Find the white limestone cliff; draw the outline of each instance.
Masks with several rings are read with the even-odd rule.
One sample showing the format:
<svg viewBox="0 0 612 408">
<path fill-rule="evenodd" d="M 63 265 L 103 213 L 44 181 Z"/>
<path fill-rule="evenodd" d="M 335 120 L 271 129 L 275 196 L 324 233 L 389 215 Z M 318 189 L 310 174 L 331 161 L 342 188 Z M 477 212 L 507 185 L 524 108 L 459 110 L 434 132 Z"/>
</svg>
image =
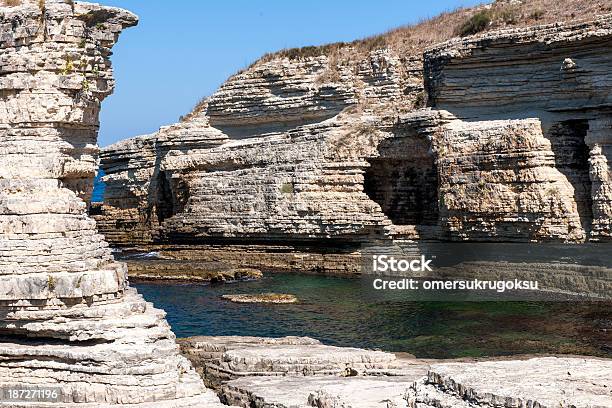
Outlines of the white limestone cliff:
<svg viewBox="0 0 612 408">
<path fill-rule="evenodd" d="M 98 115 L 101 101 L 112 92 L 114 84 L 109 58 L 111 48 L 124 28 L 136 25 L 137 17 L 128 11 L 96 4 L 47 0 L 26 2 L 13 7 L 0 7 L 0 239 L 0 407 L 99 407 L 122 406 L 155 407 L 195 407 L 218 406 L 216 395 L 206 388 L 186 359 L 180 356 L 164 312 L 156 309 L 128 285 L 126 265 L 114 261 L 110 249 L 86 211 L 97 166 L 97 147 Z M 52 400 L 13 398 L 7 392 L 11 390 L 56 390 Z"/>
</svg>

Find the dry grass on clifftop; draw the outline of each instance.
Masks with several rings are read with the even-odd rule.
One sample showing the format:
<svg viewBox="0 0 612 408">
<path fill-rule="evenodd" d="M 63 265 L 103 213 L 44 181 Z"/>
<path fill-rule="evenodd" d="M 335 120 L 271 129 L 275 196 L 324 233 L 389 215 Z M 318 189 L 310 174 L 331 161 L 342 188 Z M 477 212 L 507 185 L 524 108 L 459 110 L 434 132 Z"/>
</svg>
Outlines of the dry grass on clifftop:
<svg viewBox="0 0 612 408">
<path fill-rule="evenodd" d="M 492 3 L 471 8 L 462 8 L 441 14 L 413 25 L 403 26 L 385 33 L 346 43 L 342 42 L 298 48 L 283 49 L 277 52 L 266 54 L 252 64 L 247 69 L 278 58 L 296 59 L 326 55 L 334 65 L 347 65 L 353 62 L 363 60 L 371 51 L 388 48 L 402 57 L 420 55 L 427 48 L 455 37 L 469 35 L 506 28 L 531 26 L 561 22 L 568 22 L 592 19 L 599 15 L 612 13 L 612 0 L 497 0 Z M 189 114 L 180 119 L 187 120 L 201 113 L 206 107 L 207 99 L 202 99 Z"/>
<path fill-rule="evenodd" d="M 388 48 L 403 56 L 420 54 L 428 47 L 455 37 L 475 34 L 481 32 L 513 27 L 521 27 L 559 22 L 581 21 L 612 12 L 612 0 L 498 0 L 490 4 L 471 8 L 461 8 L 415 24 L 401 27 L 382 34 L 346 43 L 337 43 L 315 46 L 287 49 L 265 55 L 252 65 L 284 57 L 292 59 L 334 54 L 339 54 L 339 59 L 343 60 L 359 58 L 376 49 Z"/>
</svg>

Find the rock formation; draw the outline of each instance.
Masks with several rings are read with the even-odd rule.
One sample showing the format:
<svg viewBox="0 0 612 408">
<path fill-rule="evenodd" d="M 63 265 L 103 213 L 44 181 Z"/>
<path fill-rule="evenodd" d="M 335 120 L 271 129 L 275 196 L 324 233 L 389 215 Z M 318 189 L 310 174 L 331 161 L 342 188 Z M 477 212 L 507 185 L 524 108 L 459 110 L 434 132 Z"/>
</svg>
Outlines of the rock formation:
<svg viewBox="0 0 612 408">
<path fill-rule="evenodd" d="M 434 108 L 448 110 L 465 122 L 459 125 L 463 130 L 455 135 L 445 135 L 443 142 L 452 146 L 466 144 L 466 152 L 452 152 L 452 179 L 445 182 L 441 168 L 441 195 L 454 201 L 450 206 L 446 206 L 448 227 L 451 233 L 470 238 L 486 234 L 511 238 L 515 235 L 536 239 L 552 239 L 574 241 L 611 239 L 612 196 L 609 189 L 612 134 L 610 130 L 612 99 L 612 59 L 609 52 L 612 42 L 612 18 L 608 17 L 591 22 L 565 26 L 554 25 L 493 33 L 468 40 L 453 40 L 425 52 L 425 75 L 430 103 Z M 484 127 L 496 126 L 492 119 L 521 120 L 526 131 L 519 134 L 511 129 L 494 132 L 494 140 L 485 136 L 477 138 L 481 146 L 471 146 L 473 137 Z M 473 202 L 476 196 L 487 197 L 482 202 L 488 209 Z M 443 156 L 439 166 L 450 165 Z M 529 122 L 529 118 L 536 118 L 539 122 Z"/>
<path fill-rule="evenodd" d="M 403 62 L 385 52 L 375 52 L 362 64 L 358 75 L 353 75 L 351 69 L 333 66 L 325 56 L 301 62 L 285 60 L 262 64 L 235 76 L 207 101 L 205 109 L 184 122 L 162 129 L 159 133 L 118 143 L 102 152 L 107 188 L 103 217 L 99 217 L 100 226 L 112 242 L 146 243 L 156 239 L 177 241 L 213 237 L 238 241 L 245 238 L 259 238 L 266 241 L 309 240 L 329 237 L 366 236 L 389 222 L 363 191 L 362 171 L 367 165 L 359 150 L 373 150 L 369 145 L 359 146 L 359 137 L 378 138 L 368 133 L 376 129 L 369 122 L 353 129 L 353 117 L 338 118 L 342 110 L 356 103 L 359 98 L 377 98 L 382 102 L 410 98 L 420 80 L 420 66 L 411 60 Z"/>
<path fill-rule="evenodd" d="M 407 407 L 406 402 L 403 398 L 410 384 L 422 379 L 427 374 L 427 364 L 421 361 L 400 359 L 390 353 L 352 348 L 326 346 L 313 339 L 295 337 L 277 338 L 236 337 L 198 337 L 181 340 L 181 347 L 208 384 L 218 390 L 221 398 L 224 402 L 243 407 L 358 407 L 368 408 Z"/>
<path fill-rule="evenodd" d="M 612 369 L 610 360 L 572 357 L 541 357 L 520 360 L 498 361 L 486 361 L 465 363 L 457 362 L 431 364 L 427 377 L 411 385 L 406 395 L 410 407 L 426 408 L 431 407 L 445 408 L 494 406 L 511 407 L 606 407 L 612 405 L 612 396 L 608 390 Z"/>
<path fill-rule="evenodd" d="M 525 357 L 513 360 L 497 359 L 486 361 L 462 361 L 420 360 L 413 357 L 349 348 L 342 348 L 320 345 L 315 339 L 290 337 L 277 339 L 237 337 L 198 337 L 181 340 L 181 347 L 208 384 L 219 390 L 221 398 L 225 401 L 241 407 L 301 407 L 403 408 L 536 407 L 609 407 L 612 403 L 609 387 L 612 370 L 612 360 L 583 357 Z"/>
<path fill-rule="evenodd" d="M 174 336 L 161 311 L 156 309 L 128 286 L 125 264 L 115 262 L 108 246 L 86 213 L 97 165 L 97 145 L 98 115 L 101 100 L 112 92 L 114 83 L 109 58 L 111 49 L 123 29 L 137 24 L 137 17 L 125 10 L 92 4 L 47 0 L 0 8 L 1 37 L 0 42 L 1 89 L 0 106 L 0 407 L 87 406 L 198 407 L 219 405 L 216 396 L 206 388 L 186 359 L 179 355 Z M 12 394 L 9 390 L 54 391 L 36 400 Z"/>
<path fill-rule="evenodd" d="M 400 56 L 387 49 L 374 51 L 363 57 L 339 63 L 333 54 L 314 57 L 267 59 L 234 76 L 183 121 L 151 135 L 125 140 L 103 150 L 102 160 L 107 186 L 104 205 L 95 211 L 101 230 L 114 245 L 154 244 L 199 245 L 207 251 L 219 251 L 218 244 L 249 245 L 240 251 L 248 254 L 257 245 L 291 248 L 268 250 L 268 267 L 278 262 L 269 254 L 308 246 L 321 265 L 333 264 L 320 245 L 345 251 L 346 258 L 328 269 L 354 271 L 351 254 L 364 243 L 407 238 L 435 239 L 444 241 L 559 242 L 609 241 L 611 237 L 610 142 L 612 17 L 608 15 L 591 22 L 551 25 L 500 31 L 465 39 L 456 39 L 430 49 L 422 56 Z M 294 255 L 292 265 L 311 258 Z M 430 108 L 418 110 L 426 99 Z"/>
</svg>

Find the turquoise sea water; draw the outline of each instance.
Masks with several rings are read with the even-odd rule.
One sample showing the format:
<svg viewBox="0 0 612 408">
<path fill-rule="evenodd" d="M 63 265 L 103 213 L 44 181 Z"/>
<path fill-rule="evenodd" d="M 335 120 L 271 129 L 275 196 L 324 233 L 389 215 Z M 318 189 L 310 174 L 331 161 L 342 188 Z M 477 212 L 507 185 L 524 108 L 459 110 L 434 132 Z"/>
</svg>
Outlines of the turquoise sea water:
<svg viewBox="0 0 612 408">
<path fill-rule="evenodd" d="M 353 346 L 411 353 L 419 357 L 440 358 L 545 353 L 585 354 L 612 357 L 612 303 L 556 302 L 418 302 L 406 300 L 401 293 L 374 294 L 366 289 L 360 279 L 284 273 L 271 273 L 262 280 L 221 285 L 206 285 L 171 283 L 138 283 L 134 285 L 150 301 L 167 312 L 169 321 L 178 337 L 199 335 L 310 336 L 330 345 Z M 285 305 L 235 304 L 221 299 L 222 294 L 264 292 L 292 293 L 300 298 L 300 303 Z"/>
</svg>

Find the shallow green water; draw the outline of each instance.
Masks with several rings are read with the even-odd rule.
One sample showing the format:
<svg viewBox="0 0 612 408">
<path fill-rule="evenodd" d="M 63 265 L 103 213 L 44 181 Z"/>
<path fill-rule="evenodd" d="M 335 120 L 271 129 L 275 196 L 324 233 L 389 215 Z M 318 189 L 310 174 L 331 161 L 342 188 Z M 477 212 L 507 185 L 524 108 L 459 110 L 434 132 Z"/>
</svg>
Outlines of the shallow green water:
<svg viewBox="0 0 612 408">
<path fill-rule="evenodd" d="M 309 336 L 331 345 L 354 346 L 412 353 L 419 357 L 444 358 L 468 356 L 486 356 L 539 353 L 587 354 L 612 357 L 612 305 L 608 303 L 556 302 L 417 302 L 407 300 L 401 293 L 379 292 L 373 293 L 358 279 L 296 274 L 268 274 L 263 280 L 213 286 L 181 283 L 164 284 L 138 283 L 134 285 L 150 301 L 168 313 L 168 319 L 178 337 L 198 335 Z M 301 303 L 286 305 L 235 304 L 221 299 L 223 294 L 264 292 L 290 293 L 299 297 Z"/>
</svg>

